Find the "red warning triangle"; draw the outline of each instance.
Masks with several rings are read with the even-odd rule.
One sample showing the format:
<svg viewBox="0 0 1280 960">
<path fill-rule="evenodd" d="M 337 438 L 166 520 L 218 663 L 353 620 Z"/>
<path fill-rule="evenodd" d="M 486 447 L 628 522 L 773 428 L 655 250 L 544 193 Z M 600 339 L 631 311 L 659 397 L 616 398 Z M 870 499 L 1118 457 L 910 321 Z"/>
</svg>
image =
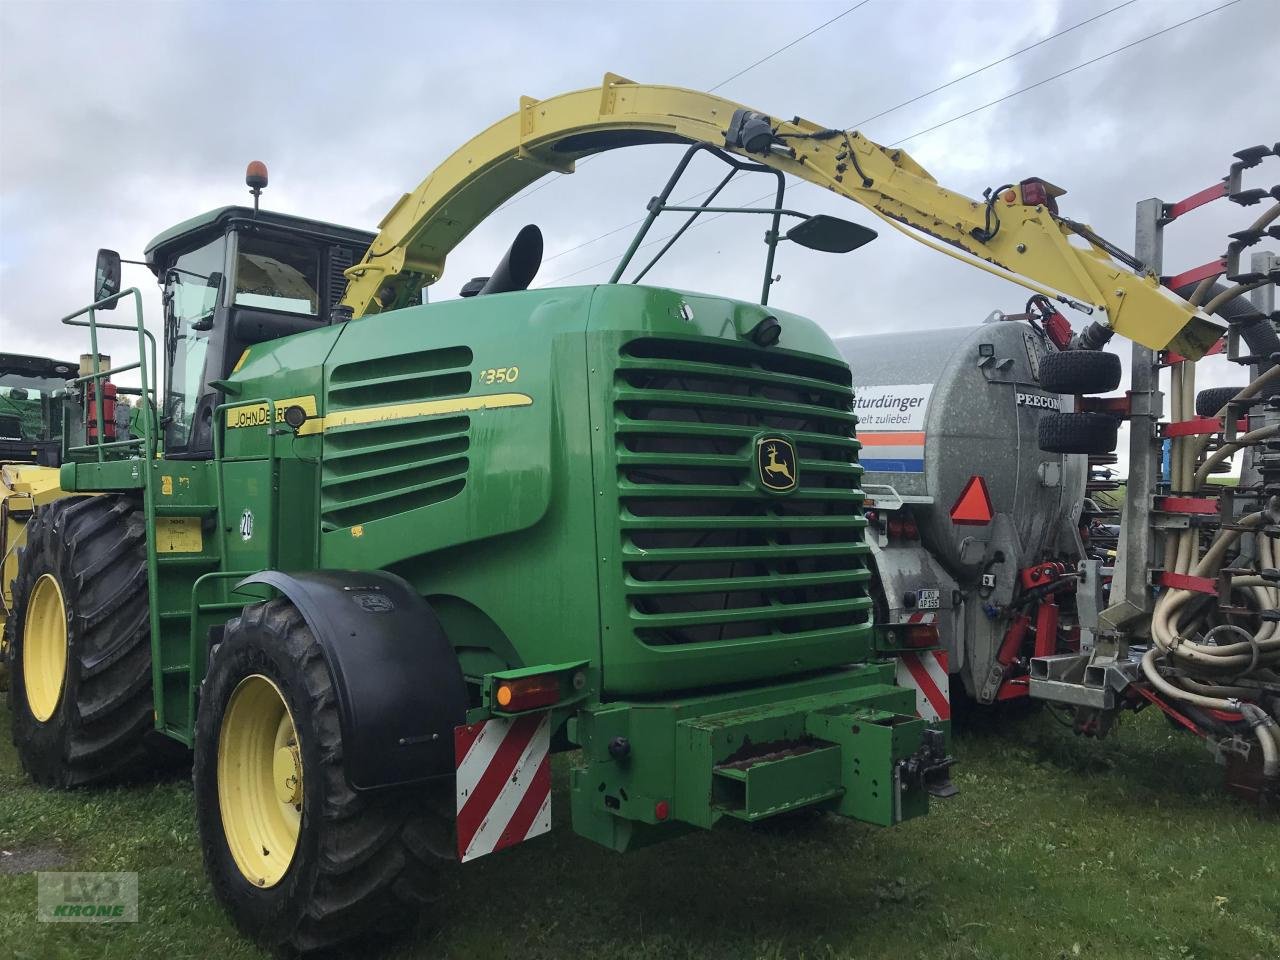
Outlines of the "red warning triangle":
<svg viewBox="0 0 1280 960">
<path fill-rule="evenodd" d="M 967 525 L 984 525 L 992 520 L 994 512 L 987 486 L 982 476 L 974 475 L 969 479 L 950 512 L 951 519 L 954 524 Z"/>
</svg>

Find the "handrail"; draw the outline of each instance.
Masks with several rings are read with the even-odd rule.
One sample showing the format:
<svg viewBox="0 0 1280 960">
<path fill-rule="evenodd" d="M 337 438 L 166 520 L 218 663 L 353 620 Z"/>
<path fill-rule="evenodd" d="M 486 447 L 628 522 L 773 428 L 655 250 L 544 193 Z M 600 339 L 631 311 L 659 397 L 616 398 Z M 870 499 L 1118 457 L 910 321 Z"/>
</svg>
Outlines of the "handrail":
<svg viewBox="0 0 1280 960">
<path fill-rule="evenodd" d="M 149 462 L 156 454 L 155 417 L 158 408 L 156 390 L 159 381 L 156 374 L 157 352 L 155 338 L 145 327 L 140 289 L 131 287 L 95 302 L 62 318 L 60 322 L 67 325 L 87 327 L 90 333 L 92 372 L 69 381 L 74 386 L 91 381 L 93 385 L 94 408 L 93 412 L 96 429 L 96 443 L 73 447 L 66 446 L 68 434 L 64 429 L 64 457 L 68 459 L 70 454 L 95 451 L 98 463 L 105 462 L 107 450 L 142 446 L 143 458 Z M 143 402 L 150 402 L 151 407 L 143 417 L 143 437 L 129 440 L 105 442 L 105 425 L 103 415 L 101 382 L 113 375 L 134 370 L 139 370 L 141 383 L 139 394 Z M 99 329 L 137 332 L 139 361 L 102 370 L 99 363 L 98 334 Z M 133 325 L 98 322 L 96 313 L 128 296 L 133 296 L 136 320 Z M 88 320 L 77 319 L 88 313 Z M 148 358 L 150 362 L 150 376 L 148 376 Z M 64 426 L 68 423 L 64 414 Z"/>
<path fill-rule="evenodd" d="M 199 593 L 204 583 L 216 580 L 241 578 L 261 572 L 257 570 L 243 571 L 225 571 L 209 571 L 196 578 L 192 585 L 191 596 L 191 609 L 189 627 L 189 637 L 188 664 L 192 677 L 204 676 L 204 671 L 197 672 L 197 656 L 198 644 L 197 639 L 198 617 L 203 605 L 199 602 Z M 194 682 L 189 684 L 188 699 L 188 716 L 194 719 L 196 694 L 199 684 Z M 234 588 L 230 592 L 234 594 L 239 591 Z"/>
</svg>

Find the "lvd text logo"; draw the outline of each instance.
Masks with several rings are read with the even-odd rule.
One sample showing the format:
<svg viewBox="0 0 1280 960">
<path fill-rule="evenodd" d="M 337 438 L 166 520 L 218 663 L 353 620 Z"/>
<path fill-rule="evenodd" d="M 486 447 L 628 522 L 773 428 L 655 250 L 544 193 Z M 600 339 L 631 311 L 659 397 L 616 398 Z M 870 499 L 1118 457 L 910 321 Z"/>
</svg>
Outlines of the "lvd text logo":
<svg viewBox="0 0 1280 960">
<path fill-rule="evenodd" d="M 38 920 L 42 922 L 136 922 L 138 918 L 138 874 L 134 872 L 100 873 L 94 872 L 39 872 L 37 879 Z"/>
</svg>

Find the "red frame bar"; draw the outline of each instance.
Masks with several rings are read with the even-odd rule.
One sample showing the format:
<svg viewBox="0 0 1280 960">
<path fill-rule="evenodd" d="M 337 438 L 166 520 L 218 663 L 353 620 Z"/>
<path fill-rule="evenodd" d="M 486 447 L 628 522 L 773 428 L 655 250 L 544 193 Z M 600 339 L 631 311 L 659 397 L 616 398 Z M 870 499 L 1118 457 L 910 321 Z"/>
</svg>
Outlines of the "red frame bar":
<svg viewBox="0 0 1280 960">
<path fill-rule="evenodd" d="M 1227 195 L 1227 184 L 1225 180 L 1219 183 L 1204 189 L 1180 201 L 1166 206 L 1164 213 L 1165 220 L 1170 222 L 1190 211 Z"/>
<path fill-rule="evenodd" d="M 1212 261 L 1190 269 L 1180 274 L 1162 279 L 1162 284 L 1173 291 L 1183 287 L 1226 272 L 1226 257 L 1219 257 Z"/>
<path fill-rule="evenodd" d="M 1201 515 L 1216 515 L 1218 511 L 1218 498 L 1188 497 L 1182 496 L 1155 497 L 1155 509 L 1162 512 Z"/>
<path fill-rule="evenodd" d="M 1158 697 L 1153 692 L 1138 684 L 1133 684 L 1132 688 L 1143 697 L 1184 727 L 1191 732 L 1203 738 L 1205 735 L 1195 723 Z"/>
<path fill-rule="evenodd" d="M 1029 677 L 1024 676 L 1004 681 L 997 692 L 995 700 L 1002 702 L 1029 696 Z"/>
<path fill-rule="evenodd" d="M 1025 613 L 1019 613 L 1008 628 L 997 654 L 997 660 L 1003 667 L 1007 667 L 1014 662 L 1027 635 L 1031 622 L 1031 617 Z"/>
<path fill-rule="evenodd" d="M 1050 595 L 1042 600 L 1038 607 L 1036 618 L 1036 634 L 1033 650 L 1033 656 L 1038 657 L 1050 656 L 1056 653 L 1058 622 L 1059 624 L 1059 608 Z"/>
<path fill-rule="evenodd" d="M 1218 584 L 1216 579 L 1174 573 L 1167 571 L 1162 571 L 1159 576 L 1158 581 L 1160 585 L 1175 589 L 1186 590 L 1207 595 L 1218 596 Z"/>
<path fill-rule="evenodd" d="M 1192 435 L 1214 434 L 1223 432 L 1224 428 L 1221 422 L 1215 418 L 1196 418 L 1189 420 L 1176 422 L 1161 425 L 1161 437 L 1169 438 Z M 1246 418 L 1239 418 L 1236 427 L 1237 431 L 1247 431 L 1247 422 Z"/>
<path fill-rule="evenodd" d="M 1233 711 L 1227 711 L 1214 708 L 1205 708 L 1206 713 L 1216 719 L 1226 723 L 1231 723 L 1240 722 L 1244 720 L 1243 714 Z"/>
<path fill-rule="evenodd" d="M 1165 367 L 1169 367 L 1179 363 L 1186 362 L 1187 358 L 1172 351 L 1168 351 L 1161 354 L 1160 366 Z M 1205 354 L 1205 356 L 1211 356 L 1221 353 L 1225 349 L 1226 343 L 1225 337 L 1219 339 Z"/>
<path fill-rule="evenodd" d="M 1079 403 L 1079 409 L 1084 412 L 1095 412 L 1106 413 L 1123 418 L 1129 417 L 1131 413 L 1131 392 L 1126 391 L 1125 395 L 1120 397 L 1082 397 Z"/>
</svg>

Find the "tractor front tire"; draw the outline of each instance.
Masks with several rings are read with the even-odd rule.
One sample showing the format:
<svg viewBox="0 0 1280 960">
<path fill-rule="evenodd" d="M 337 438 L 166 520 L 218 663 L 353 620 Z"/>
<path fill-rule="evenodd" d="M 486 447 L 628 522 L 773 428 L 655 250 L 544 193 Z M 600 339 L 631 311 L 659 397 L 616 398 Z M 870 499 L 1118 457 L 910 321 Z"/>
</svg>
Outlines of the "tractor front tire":
<svg viewBox="0 0 1280 960">
<path fill-rule="evenodd" d="M 26 547 L 21 550 L 10 623 L 10 700 L 13 738 L 23 768 L 39 784 L 62 789 L 139 774 L 154 762 L 152 672 L 146 572 L 145 522 L 140 507 L 123 496 L 66 498 L 39 509 L 29 525 Z"/>
<path fill-rule="evenodd" d="M 393 932 L 414 921 L 433 890 L 441 856 L 447 856 L 442 836 L 451 826 L 426 790 L 392 789 L 357 794 L 344 778 L 344 748 L 335 688 L 321 648 L 298 610 L 285 598 L 249 605 L 226 625 L 222 641 L 214 647 L 201 693 L 195 736 L 194 790 L 205 866 L 216 895 L 242 931 L 268 948 L 288 955 L 328 949 L 373 932 Z"/>
<path fill-rule="evenodd" d="M 1120 356 L 1106 352 L 1086 350 L 1069 350 L 1050 354 L 1041 359 L 1039 373 L 1041 387 L 1052 392 L 1071 395 L 1098 394 L 1107 393 L 1118 388 L 1122 374 Z"/>
</svg>

